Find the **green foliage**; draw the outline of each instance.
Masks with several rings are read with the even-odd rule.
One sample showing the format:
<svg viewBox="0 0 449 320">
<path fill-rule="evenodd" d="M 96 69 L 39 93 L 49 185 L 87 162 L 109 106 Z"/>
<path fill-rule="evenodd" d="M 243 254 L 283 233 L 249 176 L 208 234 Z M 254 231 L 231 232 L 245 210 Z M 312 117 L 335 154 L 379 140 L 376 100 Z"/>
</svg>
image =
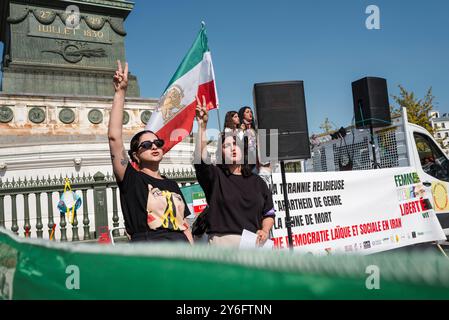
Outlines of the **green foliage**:
<svg viewBox="0 0 449 320">
<path fill-rule="evenodd" d="M 403 86 L 399 85 L 400 92 L 399 96 L 392 96 L 395 101 L 398 105 L 397 109 L 393 107 L 391 110 L 393 116 L 397 115 L 401 113 L 401 108 L 404 107 L 407 109 L 408 122 L 416 124 L 424 128 L 432 134 L 433 134 L 433 129 L 430 120 L 429 112 L 433 109 L 434 101 L 434 97 L 432 93 L 432 87 L 429 88 L 426 94 L 423 99 L 416 98 L 414 92 L 406 90 Z"/>
</svg>

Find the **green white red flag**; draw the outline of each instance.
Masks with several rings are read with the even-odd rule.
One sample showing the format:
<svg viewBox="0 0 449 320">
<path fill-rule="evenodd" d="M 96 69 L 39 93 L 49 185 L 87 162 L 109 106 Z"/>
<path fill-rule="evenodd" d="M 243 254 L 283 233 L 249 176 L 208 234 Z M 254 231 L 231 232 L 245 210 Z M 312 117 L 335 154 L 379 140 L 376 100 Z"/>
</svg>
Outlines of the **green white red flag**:
<svg viewBox="0 0 449 320">
<path fill-rule="evenodd" d="M 201 102 L 204 95 L 208 110 L 218 108 L 218 99 L 215 84 L 215 79 L 211 55 L 209 50 L 205 27 L 203 23 L 200 31 L 192 46 L 177 69 L 160 99 L 158 104 L 158 108 L 152 114 L 145 128 L 154 132 L 165 141 L 164 152 L 167 152 L 190 133 L 194 124 L 196 105 L 196 96 L 200 97 Z"/>
<path fill-rule="evenodd" d="M 196 193 L 192 193 L 192 204 L 194 212 L 194 213 L 196 216 L 200 214 L 204 209 L 207 205 L 206 198 L 204 192 L 194 192 Z"/>
</svg>

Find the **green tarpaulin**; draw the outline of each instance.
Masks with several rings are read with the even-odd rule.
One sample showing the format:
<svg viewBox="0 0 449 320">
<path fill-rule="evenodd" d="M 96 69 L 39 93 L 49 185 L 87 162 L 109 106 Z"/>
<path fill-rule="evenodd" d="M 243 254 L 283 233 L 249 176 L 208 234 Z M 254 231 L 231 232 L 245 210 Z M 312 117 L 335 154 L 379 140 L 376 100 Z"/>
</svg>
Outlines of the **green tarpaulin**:
<svg viewBox="0 0 449 320">
<path fill-rule="evenodd" d="M 332 256 L 318 257 L 296 254 L 286 251 L 242 251 L 209 247 L 168 244 L 153 245 L 149 244 L 122 244 L 117 246 L 94 244 L 57 243 L 41 240 L 19 238 L 10 232 L 0 231 L 0 297 L 4 299 L 177 299 L 371 299 L 449 299 L 449 259 L 436 253 L 402 254 L 392 252 L 373 256 Z"/>
</svg>

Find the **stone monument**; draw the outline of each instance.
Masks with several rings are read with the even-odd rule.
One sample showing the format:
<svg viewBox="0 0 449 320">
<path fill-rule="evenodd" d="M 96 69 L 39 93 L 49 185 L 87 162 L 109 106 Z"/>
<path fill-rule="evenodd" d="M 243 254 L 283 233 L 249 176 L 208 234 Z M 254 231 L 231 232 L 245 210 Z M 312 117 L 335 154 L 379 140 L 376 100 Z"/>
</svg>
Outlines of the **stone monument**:
<svg viewBox="0 0 449 320">
<path fill-rule="evenodd" d="M 123 23 L 135 5 L 130 1 L 118 0 L 0 0 L 0 40 L 4 45 L 2 60 L 2 77 L 0 95 L 0 190 L 0 227 L 6 220 L 6 228 L 16 232 L 21 225 L 25 230 L 37 220 L 36 228 L 42 232 L 42 219 L 48 222 L 48 228 L 53 227 L 53 218 L 48 212 L 38 216 L 34 215 L 39 202 L 48 196 L 48 207 L 57 213 L 58 193 L 41 191 L 33 200 L 28 201 L 28 195 L 9 194 L 8 186 L 39 181 L 51 177 L 45 181 L 56 181 L 58 177 L 112 177 L 112 169 L 107 136 L 109 117 L 114 92 L 112 78 L 117 66 L 116 60 L 126 61 L 124 42 L 126 35 Z M 143 129 L 159 100 L 140 97 L 139 87 L 136 77 L 131 74 L 124 111 L 123 128 L 125 147 L 129 148 L 129 139 L 137 132 Z M 92 201 L 88 192 L 83 190 L 84 204 L 82 210 L 84 227 L 89 228 L 89 220 L 98 225 L 94 211 L 101 207 L 108 211 L 106 217 L 112 217 L 115 225 L 123 226 L 120 209 L 117 205 L 117 188 L 113 188 L 99 201 Z M 187 170 L 194 179 L 191 161 L 193 146 L 186 142 L 181 142 L 166 155 L 160 167 L 163 174 L 180 170 L 173 177 L 179 179 Z M 62 235 L 67 225 L 62 214 L 60 224 Z M 67 229 L 67 238 L 71 236 L 72 229 Z M 77 230 L 77 221 L 73 226 L 73 230 Z"/>
<path fill-rule="evenodd" d="M 133 8 L 133 2 L 114 0 L 48 1 L 8 0 L 1 3 L 3 15 L 0 28 L 0 36 L 5 45 L 3 57 L 3 72 L 2 91 L 10 93 L 26 93 L 72 95 L 110 96 L 114 93 L 111 84 L 111 75 L 116 70 L 117 60 L 125 61 L 124 41 L 126 34 L 124 27 L 124 21 Z M 130 75 L 128 97 L 140 97 L 139 87 L 135 76 Z"/>
<path fill-rule="evenodd" d="M 49 173 L 59 174 L 107 172 L 112 173 L 107 137 L 107 129 L 114 91 L 111 79 L 117 67 L 117 60 L 126 61 L 124 21 L 133 9 L 134 3 L 123 0 L 5 0 L 0 2 L 0 39 L 4 44 L 2 69 L 3 73 L 0 96 L 0 179 L 38 175 L 43 176 Z M 143 129 L 159 100 L 141 97 L 137 78 L 131 74 L 124 111 L 123 130 L 126 148 L 131 136 Z M 175 151 L 168 154 L 161 165 L 162 169 L 183 168 L 191 170 L 191 149 L 180 143 Z"/>
</svg>

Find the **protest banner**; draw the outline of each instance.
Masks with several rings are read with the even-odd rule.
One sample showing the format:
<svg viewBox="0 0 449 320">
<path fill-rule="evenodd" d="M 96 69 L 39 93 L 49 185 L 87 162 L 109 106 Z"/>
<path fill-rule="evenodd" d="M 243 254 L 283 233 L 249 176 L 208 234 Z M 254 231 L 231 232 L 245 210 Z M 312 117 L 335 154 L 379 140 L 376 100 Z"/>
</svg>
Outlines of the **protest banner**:
<svg viewBox="0 0 449 320">
<path fill-rule="evenodd" d="M 286 175 L 288 198 L 292 227 L 292 238 L 294 250 L 316 254 L 353 253 L 368 254 L 420 243 L 446 239 L 431 204 L 432 193 L 424 187 L 413 168 L 395 168 L 363 171 L 312 173 L 290 173 Z M 275 224 L 273 228 L 273 240 L 277 249 L 288 248 L 288 240 L 285 217 L 285 206 L 281 175 L 273 174 L 273 199 L 276 212 Z"/>
</svg>

